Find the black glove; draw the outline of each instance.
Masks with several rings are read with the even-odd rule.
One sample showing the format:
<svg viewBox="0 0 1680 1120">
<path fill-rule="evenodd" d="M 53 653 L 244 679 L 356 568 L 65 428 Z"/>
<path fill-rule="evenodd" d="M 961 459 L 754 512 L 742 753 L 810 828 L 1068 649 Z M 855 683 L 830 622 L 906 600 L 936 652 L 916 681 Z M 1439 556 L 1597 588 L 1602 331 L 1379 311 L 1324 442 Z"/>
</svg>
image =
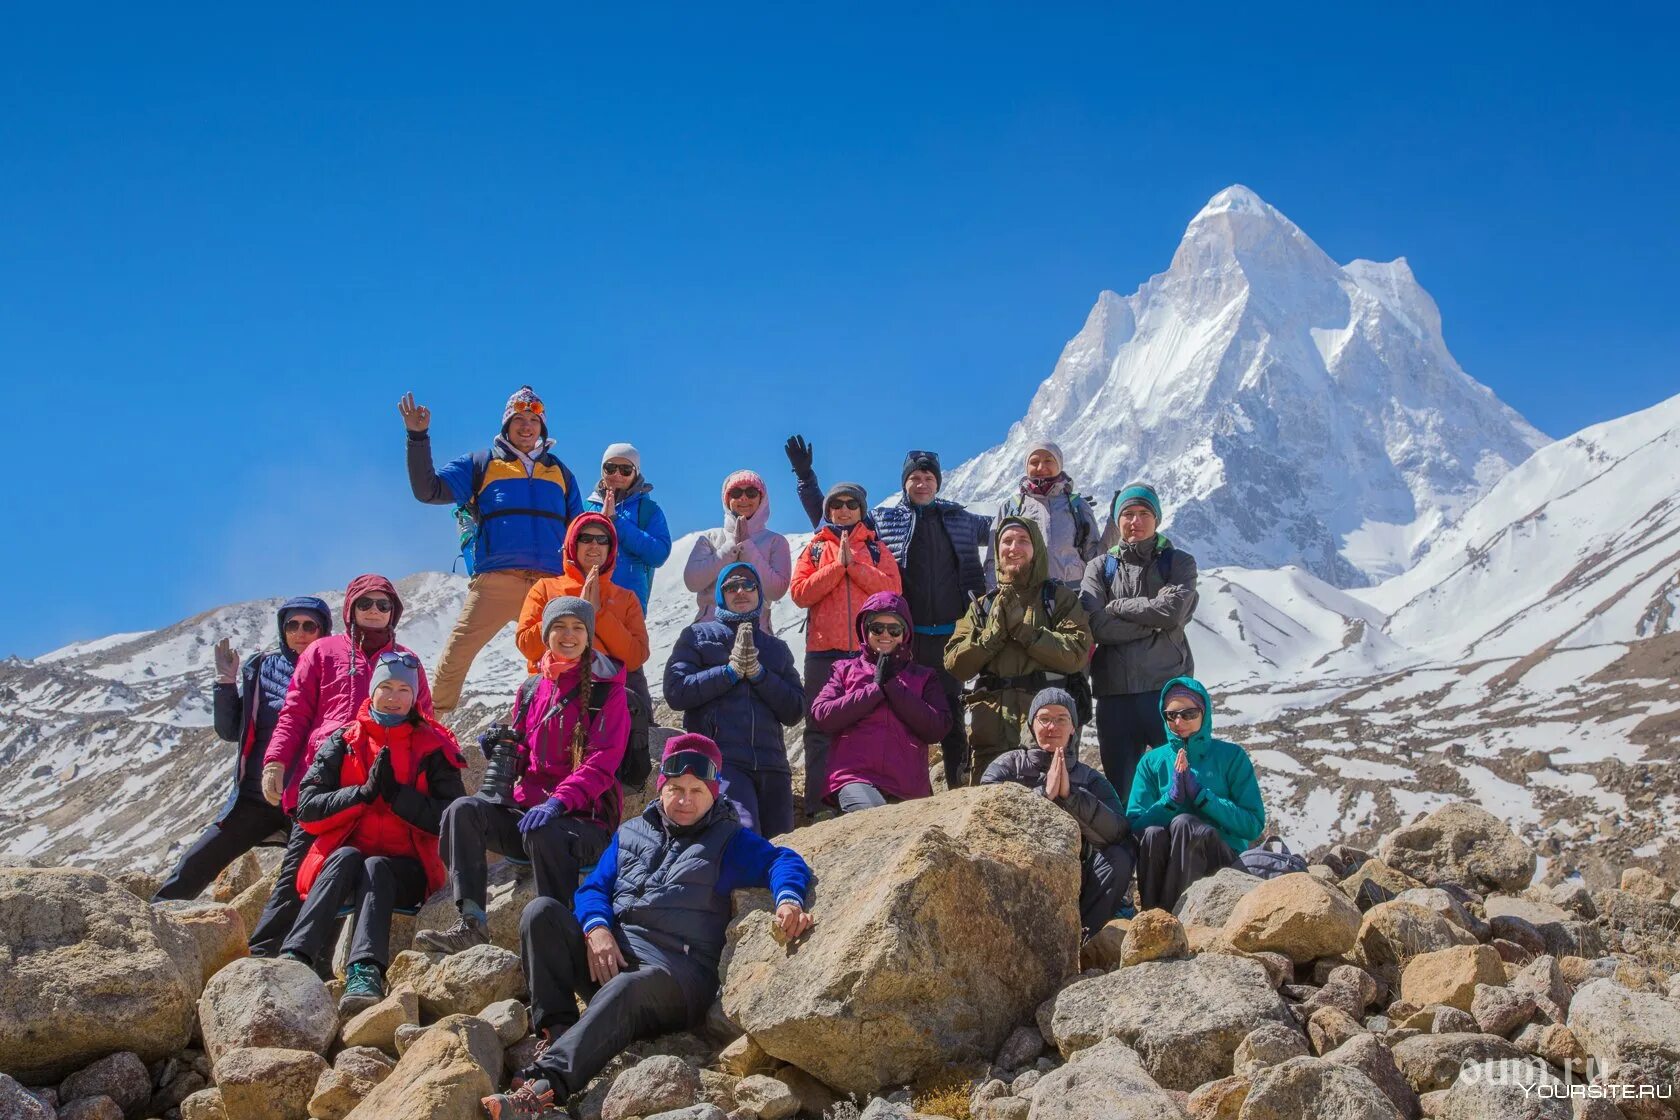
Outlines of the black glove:
<svg viewBox="0 0 1680 1120">
<path fill-rule="evenodd" d="M 890 654 L 882 653 L 877 656 L 874 672 L 874 682 L 878 685 L 882 685 L 887 676 L 889 663 L 891 658 Z"/>
<path fill-rule="evenodd" d="M 392 770 L 388 748 L 381 748 L 377 755 L 361 788 L 362 801 L 370 802 L 383 794 L 389 802 L 388 789 L 393 790 L 397 784 Z"/>
<path fill-rule="evenodd" d="M 808 473 L 813 469 L 814 449 L 801 435 L 794 435 L 785 442 L 785 450 L 787 457 L 795 473 L 801 475 Z"/>
</svg>

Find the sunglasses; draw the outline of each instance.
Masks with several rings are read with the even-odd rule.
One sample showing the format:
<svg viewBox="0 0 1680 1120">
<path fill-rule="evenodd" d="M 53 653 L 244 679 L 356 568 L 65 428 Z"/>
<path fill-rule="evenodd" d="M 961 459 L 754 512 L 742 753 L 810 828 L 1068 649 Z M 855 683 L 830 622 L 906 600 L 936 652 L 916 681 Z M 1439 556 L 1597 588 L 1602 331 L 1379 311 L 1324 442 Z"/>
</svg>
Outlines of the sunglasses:
<svg viewBox="0 0 1680 1120">
<path fill-rule="evenodd" d="M 635 475 L 637 468 L 632 465 L 624 464 L 610 464 L 603 464 L 602 470 L 604 474 L 611 475 L 618 475 L 630 477 Z"/>
<path fill-rule="evenodd" d="M 832 509 L 858 510 L 862 508 L 860 502 L 852 498 L 836 498 L 829 502 L 827 508 Z"/>
<path fill-rule="evenodd" d="M 581 545 L 585 544 L 610 546 L 612 540 L 607 534 L 593 533 L 579 533 L 576 539 L 577 543 Z"/>
<path fill-rule="evenodd" d="M 403 652 L 387 652 L 380 655 L 378 659 L 378 664 L 395 664 L 411 670 L 420 668 L 420 662 L 417 656 L 411 653 Z"/>
<path fill-rule="evenodd" d="M 908 453 L 907 458 L 917 462 L 925 460 L 937 466 L 940 461 L 938 453 L 936 452 L 924 450 L 913 450 Z"/>
<path fill-rule="evenodd" d="M 744 487 L 733 488 L 728 491 L 727 496 L 730 500 L 744 499 L 758 499 L 761 495 L 761 490 L 755 487 L 748 486 Z"/>
<path fill-rule="evenodd" d="M 885 636 L 900 637 L 904 634 L 904 626 L 894 623 L 880 623 L 872 622 L 867 625 L 867 632 L 873 636 Z"/>
<path fill-rule="evenodd" d="M 544 415 L 545 411 L 544 406 L 540 401 L 522 401 L 515 401 L 512 407 L 515 412 L 525 412 L 540 416 Z"/>
<path fill-rule="evenodd" d="M 392 600 L 387 598 L 360 597 L 353 602 L 353 610 L 372 610 L 380 612 L 389 613 L 393 608 Z"/>
<path fill-rule="evenodd" d="M 719 781 L 719 769 L 711 758 L 698 752 L 690 751 L 682 751 L 661 760 L 660 767 L 660 774 L 668 779 L 686 775 L 692 776 L 704 782 Z"/>
<path fill-rule="evenodd" d="M 1203 713 L 1200 708 L 1192 708 L 1165 710 L 1162 714 L 1166 721 L 1175 723 L 1200 719 Z"/>
<path fill-rule="evenodd" d="M 292 619 L 287 621 L 284 626 L 284 631 L 288 633 L 295 632 L 312 633 L 317 632 L 320 628 L 318 623 L 312 619 Z"/>
<path fill-rule="evenodd" d="M 741 580 L 733 580 L 724 584 L 721 589 L 724 593 L 749 592 L 755 592 L 759 589 L 757 584 L 749 581 Z"/>
</svg>

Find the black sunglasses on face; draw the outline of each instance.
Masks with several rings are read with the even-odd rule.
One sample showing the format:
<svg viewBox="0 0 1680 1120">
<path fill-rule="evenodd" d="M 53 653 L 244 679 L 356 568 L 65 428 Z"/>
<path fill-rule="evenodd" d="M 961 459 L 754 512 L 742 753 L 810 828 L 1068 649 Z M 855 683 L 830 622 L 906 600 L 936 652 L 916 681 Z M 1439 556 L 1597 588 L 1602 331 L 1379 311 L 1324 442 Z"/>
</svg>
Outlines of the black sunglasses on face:
<svg viewBox="0 0 1680 1120">
<path fill-rule="evenodd" d="M 761 492 L 757 487 L 740 487 L 729 490 L 727 495 L 730 500 L 744 499 L 756 499 L 761 496 Z"/>
<path fill-rule="evenodd" d="M 581 545 L 586 544 L 607 546 L 611 544 L 611 538 L 605 534 L 587 533 L 580 533 L 577 537 L 577 543 Z"/>
<path fill-rule="evenodd" d="M 603 464 L 602 470 L 604 474 L 612 474 L 621 475 L 627 477 L 633 476 L 636 472 L 636 467 L 626 464 L 622 465 L 621 464 Z"/>
<path fill-rule="evenodd" d="M 867 624 L 867 632 L 873 636 L 880 636 L 884 635 L 896 637 L 901 637 L 905 631 L 901 625 L 894 623 L 872 623 Z"/>
<path fill-rule="evenodd" d="M 1202 715 L 1202 711 L 1197 708 L 1188 708 L 1163 711 L 1163 718 L 1169 722 L 1178 722 L 1199 719 Z"/>
<path fill-rule="evenodd" d="M 392 599 L 384 598 L 362 597 L 355 600 L 353 606 L 354 610 L 373 610 L 388 613 L 393 609 Z"/>
<path fill-rule="evenodd" d="M 747 581 L 732 581 L 723 585 L 722 591 L 726 593 L 747 592 L 756 592 L 758 589 L 758 585 Z"/>
<path fill-rule="evenodd" d="M 311 619 L 292 619 L 285 622 L 284 630 L 289 633 L 296 632 L 312 633 L 320 629 L 319 624 Z"/>
<path fill-rule="evenodd" d="M 828 509 L 835 509 L 856 510 L 861 509 L 861 504 L 856 499 L 848 498 L 836 498 L 828 503 Z"/>
</svg>

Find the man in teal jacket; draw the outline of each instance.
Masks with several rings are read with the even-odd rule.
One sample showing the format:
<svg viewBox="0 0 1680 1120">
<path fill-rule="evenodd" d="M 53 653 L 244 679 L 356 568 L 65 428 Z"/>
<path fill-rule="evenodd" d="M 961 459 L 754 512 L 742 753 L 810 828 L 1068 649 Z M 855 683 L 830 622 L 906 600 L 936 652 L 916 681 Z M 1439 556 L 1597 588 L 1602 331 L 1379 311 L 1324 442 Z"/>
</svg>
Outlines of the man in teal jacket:
<svg viewBox="0 0 1680 1120">
<path fill-rule="evenodd" d="M 1184 890 L 1197 879 L 1238 863 L 1238 855 L 1260 839 L 1266 817 L 1251 758 L 1241 746 L 1212 737 L 1213 709 L 1206 689 L 1194 678 L 1178 676 L 1162 689 L 1160 705 L 1167 736 L 1165 745 L 1151 749 L 1139 762 L 1130 792 L 1126 816 L 1139 845 L 1137 872 L 1140 909 L 1173 909 Z"/>
</svg>

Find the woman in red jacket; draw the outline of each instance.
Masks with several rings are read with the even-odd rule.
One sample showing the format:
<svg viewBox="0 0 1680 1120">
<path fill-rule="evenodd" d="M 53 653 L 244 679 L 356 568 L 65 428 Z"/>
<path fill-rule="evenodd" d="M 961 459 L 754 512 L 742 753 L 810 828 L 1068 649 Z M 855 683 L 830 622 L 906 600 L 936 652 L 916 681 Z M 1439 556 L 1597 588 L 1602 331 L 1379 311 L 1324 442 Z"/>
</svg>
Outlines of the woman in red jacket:
<svg viewBox="0 0 1680 1120">
<path fill-rule="evenodd" d="M 391 916 L 395 909 L 415 907 L 445 882 L 445 871 L 438 854 L 438 833 L 444 808 L 465 794 L 461 773 L 464 763 L 450 730 L 421 714 L 415 702 L 420 688 L 420 664 L 411 653 L 384 653 L 372 668 L 370 694 L 354 721 L 322 742 L 298 790 L 297 821 L 314 839 L 297 873 L 296 888 L 304 903 L 296 923 L 283 944 L 281 955 L 312 966 L 327 952 L 340 910 L 351 905 L 357 913 L 340 1010 L 346 1016 L 384 999 Z"/>
</svg>

